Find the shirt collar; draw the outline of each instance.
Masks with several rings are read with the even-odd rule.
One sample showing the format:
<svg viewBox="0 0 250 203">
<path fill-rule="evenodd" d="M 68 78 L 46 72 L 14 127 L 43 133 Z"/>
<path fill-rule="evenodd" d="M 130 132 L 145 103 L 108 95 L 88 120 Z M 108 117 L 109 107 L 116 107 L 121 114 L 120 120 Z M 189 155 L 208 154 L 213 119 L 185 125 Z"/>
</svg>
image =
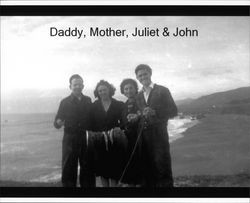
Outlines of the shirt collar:
<svg viewBox="0 0 250 203">
<path fill-rule="evenodd" d="M 153 89 L 155 84 L 152 82 L 151 82 L 148 88 Z M 145 92 L 147 88 L 142 87 L 142 91 Z"/>
<path fill-rule="evenodd" d="M 71 101 L 73 101 L 75 99 L 79 100 L 72 92 L 71 94 Z M 83 98 L 83 94 L 81 92 L 80 98 L 81 96 L 81 101 Z"/>
</svg>

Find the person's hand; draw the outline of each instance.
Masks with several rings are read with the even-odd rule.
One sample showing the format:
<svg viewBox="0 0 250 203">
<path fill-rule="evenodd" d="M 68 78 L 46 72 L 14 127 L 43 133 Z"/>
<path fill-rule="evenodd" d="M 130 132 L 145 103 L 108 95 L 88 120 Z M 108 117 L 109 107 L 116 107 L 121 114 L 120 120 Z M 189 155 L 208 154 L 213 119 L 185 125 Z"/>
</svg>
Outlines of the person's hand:
<svg viewBox="0 0 250 203">
<path fill-rule="evenodd" d="M 145 109 L 144 107 L 143 113 L 143 117 L 144 115 L 147 119 L 148 118 L 152 116 L 155 116 L 156 114 L 155 110 L 151 109 L 153 108 L 147 107 Z"/>
<path fill-rule="evenodd" d="M 128 114 L 127 116 L 128 122 L 136 122 L 138 119 L 138 115 L 136 114 L 130 113 L 132 114 Z"/>
<path fill-rule="evenodd" d="M 119 127 L 114 127 L 114 129 L 112 130 L 116 131 L 120 131 L 122 129 Z"/>
<path fill-rule="evenodd" d="M 57 118 L 56 123 L 60 129 L 64 124 L 66 122 L 61 120 L 62 119 L 58 119 Z"/>
</svg>

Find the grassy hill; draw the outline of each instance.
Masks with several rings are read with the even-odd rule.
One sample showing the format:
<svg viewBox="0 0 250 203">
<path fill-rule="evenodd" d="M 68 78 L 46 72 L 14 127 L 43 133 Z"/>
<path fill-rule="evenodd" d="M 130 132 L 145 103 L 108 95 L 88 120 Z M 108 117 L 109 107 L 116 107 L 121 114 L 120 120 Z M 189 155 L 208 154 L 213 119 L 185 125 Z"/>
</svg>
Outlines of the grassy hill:
<svg viewBox="0 0 250 203">
<path fill-rule="evenodd" d="M 196 125 L 184 132 L 183 138 L 179 139 L 172 143 L 171 148 L 173 172 L 175 176 L 183 176 L 206 175 L 210 176 L 239 174 L 243 173 L 246 174 L 250 174 L 250 116 L 242 115 L 209 115 L 205 118 L 204 118 Z M 248 181 L 248 185 L 250 186 L 250 181 Z"/>
<path fill-rule="evenodd" d="M 220 92 L 200 97 L 200 98 L 192 100 L 188 99 L 187 102 L 182 102 L 178 104 L 178 101 L 177 103 L 179 111 L 185 113 L 226 113 L 243 114 L 250 115 L 250 87 L 241 87 L 243 88 L 238 88 L 236 89 L 223 92 Z"/>
</svg>

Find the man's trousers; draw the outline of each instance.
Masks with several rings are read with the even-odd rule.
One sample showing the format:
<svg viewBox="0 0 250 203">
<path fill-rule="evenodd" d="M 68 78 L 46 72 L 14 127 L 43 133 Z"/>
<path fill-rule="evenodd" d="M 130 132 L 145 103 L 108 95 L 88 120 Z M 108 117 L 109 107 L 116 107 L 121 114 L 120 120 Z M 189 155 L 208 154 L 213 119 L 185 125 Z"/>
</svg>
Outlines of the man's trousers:
<svg viewBox="0 0 250 203">
<path fill-rule="evenodd" d="M 64 132 L 64 134 L 62 146 L 62 183 L 63 187 L 77 187 L 78 167 L 80 170 L 80 175 L 79 173 L 80 181 L 79 179 L 80 187 L 95 187 L 95 176 L 91 167 L 89 167 L 88 162 L 89 156 L 87 148 L 86 132 L 82 131 L 81 133 L 72 133 Z"/>
</svg>

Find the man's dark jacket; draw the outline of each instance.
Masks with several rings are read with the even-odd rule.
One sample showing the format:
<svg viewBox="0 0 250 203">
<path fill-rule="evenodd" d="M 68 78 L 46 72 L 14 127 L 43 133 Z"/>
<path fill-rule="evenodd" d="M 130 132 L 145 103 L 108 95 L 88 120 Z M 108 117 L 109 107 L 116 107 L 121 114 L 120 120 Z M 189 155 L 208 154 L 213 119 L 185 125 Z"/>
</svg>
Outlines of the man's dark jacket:
<svg viewBox="0 0 250 203">
<path fill-rule="evenodd" d="M 63 99 L 60 104 L 54 123 L 55 128 L 61 127 L 57 125 L 56 120 L 60 119 L 65 122 L 64 125 L 64 134 L 62 146 L 62 183 L 64 187 L 76 187 L 77 180 L 78 162 L 80 163 L 80 187 L 95 187 L 95 179 L 94 175 L 91 170 L 89 170 L 87 165 L 88 159 L 87 147 L 86 138 L 86 132 L 90 125 L 90 111 L 92 104 L 90 98 L 82 94 L 81 96 L 81 100 L 78 100 L 72 93 L 71 95 Z"/>
<path fill-rule="evenodd" d="M 171 95 L 170 91 L 165 87 L 155 84 L 148 97 L 148 102 L 146 102 L 144 98 L 143 91 L 139 92 L 136 99 L 137 100 L 137 104 L 141 112 L 142 112 L 145 107 L 149 107 L 156 111 L 156 115 L 148 119 L 142 118 L 140 122 L 139 129 L 142 128 L 141 141 L 141 148 L 142 158 L 144 163 L 143 168 L 143 173 L 145 177 L 145 187 L 164 187 L 173 186 L 173 182 L 171 165 L 171 161 L 169 145 L 169 138 L 167 128 L 168 119 L 172 118 L 177 115 L 177 108 Z"/>
<path fill-rule="evenodd" d="M 60 105 L 57 114 L 55 118 L 54 127 L 58 128 L 56 121 L 58 119 L 65 121 L 64 126 L 64 132 L 69 133 L 77 133 L 80 131 L 84 131 L 88 129 L 90 124 L 89 123 L 89 117 L 91 106 L 92 105 L 91 100 L 89 97 L 82 94 L 81 96 L 81 100 L 79 102 L 78 99 L 72 94 L 60 101 Z"/>
</svg>

